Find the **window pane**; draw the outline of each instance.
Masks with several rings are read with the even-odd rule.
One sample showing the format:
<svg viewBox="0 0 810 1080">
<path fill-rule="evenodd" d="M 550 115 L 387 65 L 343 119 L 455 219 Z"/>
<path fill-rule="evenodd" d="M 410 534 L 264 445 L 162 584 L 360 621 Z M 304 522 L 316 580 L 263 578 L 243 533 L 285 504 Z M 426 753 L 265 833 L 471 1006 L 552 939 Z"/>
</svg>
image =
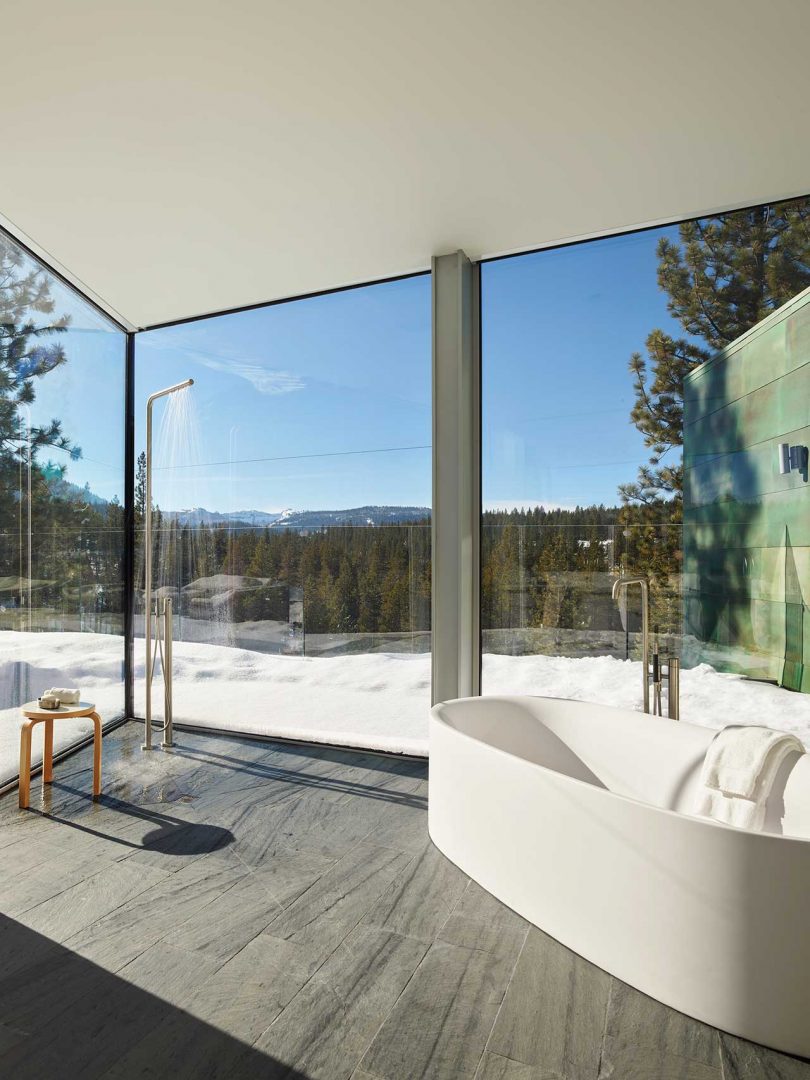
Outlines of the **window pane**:
<svg viewBox="0 0 810 1080">
<path fill-rule="evenodd" d="M 84 698 L 95 702 L 105 722 L 123 713 L 123 549 L 125 334 L 0 233 L 0 616 L 0 706 L 4 736 L 0 740 L 0 780 L 16 775 L 19 758 L 20 705 L 53 687 L 79 687 Z M 56 750 L 93 730 L 90 721 L 57 722 L 54 732 Z M 42 759 L 42 724 L 34 731 L 34 760 Z"/>
<path fill-rule="evenodd" d="M 798 730 L 810 737 L 810 699 L 784 690 L 810 690 L 806 620 L 810 580 L 807 479 L 800 462 L 786 475 L 779 472 L 779 443 L 801 448 L 810 444 L 808 312 L 810 308 L 810 203 L 801 200 L 494 262 L 483 266 L 483 494 L 482 607 L 484 692 L 537 692 L 641 709 L 643 700 L 638 587 L 631 586 L 614 601 L 611 590 L 620 573 L 649 580 L 651 650 L 682 660 L 681 718 L 712 726 L 747 721 Z"/>
<path fill-rule="evenodd" d="M 136 357 L 138 453 L 145 449 L 144 415 L 148 394 L 193 376 L 194 386 L 155 403 L 154 466 L 154 596 L 159 604 L 168 596 L 174 607 L 174 717 L 178 721 L 289 737 L 425 753 L 430 686 L 430 284 L 427 275 L 147 332 L 138 336 Z M 136 704 L 142 716 L 144 660 L 139 646 Z M 141 552 L 145 461 L 141 458 L 138 489 Z M 162 690 L 155 689 L 155 714 L 162 711 Z M 142 598 L 136 624 L 143 634 Z"/>
</svg>

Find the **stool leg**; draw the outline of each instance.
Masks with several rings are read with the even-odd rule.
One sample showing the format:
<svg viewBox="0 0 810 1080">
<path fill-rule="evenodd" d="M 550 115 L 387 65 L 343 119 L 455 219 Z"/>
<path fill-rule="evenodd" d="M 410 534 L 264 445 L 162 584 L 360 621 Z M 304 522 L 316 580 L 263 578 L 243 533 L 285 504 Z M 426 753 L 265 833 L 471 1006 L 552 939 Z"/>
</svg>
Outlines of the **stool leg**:
<svg viewBox="0 0 810 1080">
<path fill-rule="evenodd" d="M 43 766 L 43 783 L 51 783 L 53 778 L 53 738 L 54 730 L 53 719 L 47 719 L 45 723 Z"/>
<path fill-rule="evenodd" d="M 30 799 L 30 781 L 31 747 L 32 729 L 35 721 L 29 719 L 22 725 L 21 732 L 19 780 L 19 808 L 28 808 Z"/>
<path fill-rule="evenodd" d="M 93 797 L 96 798 L 101 792 L 101 767 L 102 745 L 102 728 L 100 715 L 94 712 L 90 715 L 94 725 L 94 750 L 93 773 Z"/>
</svg>

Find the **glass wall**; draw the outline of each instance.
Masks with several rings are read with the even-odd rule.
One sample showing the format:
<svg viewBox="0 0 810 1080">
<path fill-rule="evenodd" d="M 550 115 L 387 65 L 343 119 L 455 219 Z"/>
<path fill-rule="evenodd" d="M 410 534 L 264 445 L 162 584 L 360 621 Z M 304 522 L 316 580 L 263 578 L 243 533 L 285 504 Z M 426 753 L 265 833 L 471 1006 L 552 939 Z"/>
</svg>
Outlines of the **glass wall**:
<svg viewBox="0 0 810 1080">
<path fill-rule="evenodd" d="M 482 434 L 482 691 L 539 693 L 637 708 L 643 706 L 638 588 L 611 596 L 618 575 L 641 575 L 649 580 L 652 650 L 682 659 L 681 718 L 716 726 L 733 718 L 787 727 L 810 739 L 810 638 L 807 617 L 810 588 L 810 493 L 806 464 L 810 432 L 810 200 L 799 200 L 492 262 L 482 267 Z M 786 469 L 780 444 L 795 448 Z"/>
<path fill-rule="evenodd" d="M 136 711 L 142 717 L 144 697 L 143 525 L 145 509 L 145 408 L 149 394 L 191 377 L 195 385 L 155 402 L 153 448 L 154 602 L 172 601 L 174 616 L 174 720 L 179 723 L 425 754 L 430 687 L 431 314 L 429 275 L 414 277 L 145 332 L 136 338 L 136 513 L 138 537 L 135 675 Z M 156 720 L 162 711 L 162 685 L 156 680 L 153 700 Z"/>
<path fill-rule="evenodd" d="M 16 776 L 19 757 L 20 706 L 52 687 L 80 687 L 84 698 L 95 702 L 105 722 L 120 716 L 124 709 L 123 578 L 124 535 L 123 526 L 125 397 L 125 334 L 0 232 L 0 783 Z M 93 730 L 90 722 L 79 720 L 56 723 L 54 737 L 57 751 Z M 36 726 L 33 759 L 42 760 L 42 725 Z"/>
</svg>

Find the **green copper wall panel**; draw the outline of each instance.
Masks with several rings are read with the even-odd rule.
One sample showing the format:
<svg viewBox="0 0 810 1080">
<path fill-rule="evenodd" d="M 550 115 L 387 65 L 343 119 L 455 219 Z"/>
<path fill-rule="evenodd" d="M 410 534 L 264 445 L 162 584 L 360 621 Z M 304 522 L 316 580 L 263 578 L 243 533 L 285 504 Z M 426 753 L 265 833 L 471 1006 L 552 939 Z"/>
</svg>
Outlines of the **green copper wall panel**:
<svg viewBox="0 0 810 1080">
<path fill-rule="evenodd" d="M 799 471 L 780 474 L 778 444 L 810 446 L 810 290 L 805 291 L 686 377 L 684 395 L 684 558 L 683 571 L 685 632 L 696 640 L 696 659 L 753 677 L 772 679 L 792 689 L 810 692 L 810 484 Z"/>
<path fill-rule="evenodd" d="M 719 500 L 736 501 L 757 500 L 766 495 L 781 495 L 793 489 L 804 489 L 806 485 L 802 476 L 797 470 L 785 476 L 779 474 L 778 459 L 772 438 L 768 438 L 759 443 L 729 453 L 713 454 L 698 454 L 691 452 L 686 464 L 690 506 L 696 507 L 715 503 Z M 810 445 L 810 425 L 784 434 L 784 440 L 793 444 Z M 692 432 L 687 437 L 692 441 Z"/>
</svg>

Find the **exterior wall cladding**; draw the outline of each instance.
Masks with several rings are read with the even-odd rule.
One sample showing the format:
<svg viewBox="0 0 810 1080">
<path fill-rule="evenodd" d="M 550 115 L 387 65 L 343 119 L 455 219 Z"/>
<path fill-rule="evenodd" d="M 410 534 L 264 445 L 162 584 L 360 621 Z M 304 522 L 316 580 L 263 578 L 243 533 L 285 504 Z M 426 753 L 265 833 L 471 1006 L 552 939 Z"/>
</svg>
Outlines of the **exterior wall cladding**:
<svg viewBox="0 0 810 1080">
<path fill-rule="evenodd" d="M 779 309 L 686 377 L 684 392 L 684 602 L 685 634 L 694 642 L 694 661 L 707 660 L 719 669 L 777 682 L 790 689 L 810 692 L 810 490 L 806 470 L 780 474 L 779 443 L 810 447 L 810 288 Z"/>
</svg>

